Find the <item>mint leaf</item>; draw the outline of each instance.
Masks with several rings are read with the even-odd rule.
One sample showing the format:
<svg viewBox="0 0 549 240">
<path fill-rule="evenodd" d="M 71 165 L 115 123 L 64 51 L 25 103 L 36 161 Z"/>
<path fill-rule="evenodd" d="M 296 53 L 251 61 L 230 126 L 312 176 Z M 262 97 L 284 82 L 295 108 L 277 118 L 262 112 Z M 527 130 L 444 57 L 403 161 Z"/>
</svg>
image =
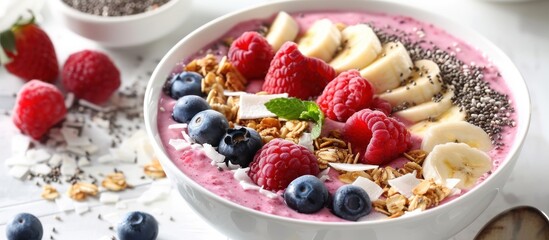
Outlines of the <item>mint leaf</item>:
<svg viewBox="0 0 549 240">
<path fill-rule="evenodd" d="M 271 112 L 278 116 L 278 117 L 290 120 L 300 119 L 301 114 L 307 111 L 307 108 L 300 99 L 294 98 L 275 98 L 265 103 L 266 108 Z"/>
<path fill-rule="evenodd" d="M 312 101 L 303 101 L 299 99 L 295 98 L 275 98 L 265 103 L 266 108 L 273 113 L 279 117 L 290 120 L 303 120 L 312 121 L 316 123 L 312 129 L 311 134 L 313 138 L 317 138 L 321 132 L 324 119 L 324 115 L 317 104 Z"/>
</svg>

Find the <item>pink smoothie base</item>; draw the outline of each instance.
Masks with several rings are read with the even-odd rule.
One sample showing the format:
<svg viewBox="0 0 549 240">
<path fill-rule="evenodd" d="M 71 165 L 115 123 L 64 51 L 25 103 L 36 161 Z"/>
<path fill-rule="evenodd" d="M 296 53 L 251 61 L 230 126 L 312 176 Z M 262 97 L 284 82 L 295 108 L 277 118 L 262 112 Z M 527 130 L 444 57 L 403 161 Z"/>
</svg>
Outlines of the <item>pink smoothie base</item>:
<svg viewBox="0 0 549 240">
<path fill-rule="evenodd" d="M 201 151 L 186 149 L 177 151 L 168 144 L 169 139 L 182 139 L 181 129 L 168 129 L 169 125 L 177 123 L 171 118 L 171 110 L 176 101 L 162 93 L 158 108 L 165 110 L 158 113 L 158 127 L 163 145 L 168 155 L 181 171 L 203 187 L 216 194 L 226 199 L 246 207 L 275 215 L 306 220 L 339 222 L 346 221 L 335 216 L 326 207 L 316 214 L 300 214 L 287 207 L 280 196 L 282 191 L 278 192 L 279 198 L 272 199 L 254 190 L 244 190 L 239 183 L 233 176 L 233 172 L 228 170 L 221 171 L 215 166 L 210 165 L 211 160 Z M 440 48 L 455 52 L 456 56 L 466 64 L 485 66 L 484 78 L 494 90 L 507 94 L 512 98 L 509 90 L 499 75 L 498 71 L 482 53 L 460 40 L 431 24 L 424 23 L 405 16 L 397 16 L 375 13 L 353 12 L 313 12 L 301 14 L 292 14 L 302 29 L 306 29 L 316 20 L 325 18 L 348 25 L 360 23 L 367 23 L 377 28 L 383 28 L 390 33 L 396 29 L 407 32 L 412 40 L 425 40 L 425 46 L 433 44 Z M 506 128 L 502 134 L 504 147 L 499 149 L 488 152 L 493 161 L 493 171 L 499 166 L 509 152 L 509 148 L 515 136 L 516 128 Z M 262 23 L 270 21 L 271 19 L 250 21 L 239 24 L 226 33 L 221 39 L 228 37 L 236 38 L 245 31 L 258 30 Z M 211 44 L 183 61 L 173 72 L 179 72 L 183 64 L 193 59 L 202 57 L 209 52 L 221 56 L 225 55 L 227 48 L 219 44 Z M 338 172 L 331 169 L 329 175 L 331 180 L 326 182 L 327 189 L 333 194 L 337 188 L 344 184 L 337 180 Z M 329 128 L 338 128 L 340 123 L 327 120 L 325 125 Z M 390 164 L 397 167 L 406 161 L 402 159 L 397 159 Z M 415 147 L 419 146 L 421 139 L 414 136 Z M 446 202 L 466 193 L 464 190 L 461 194 L 447 198 Z M 424 33 L 424 37 L 420 39 L 418 29 Z M 480 179 L 478 183 L 489 177 L 489 173 Z M 213 52 L 206 49 L 216 48 Z M 515 116 L 510 116 L 515 120 Z"/>
</svg>

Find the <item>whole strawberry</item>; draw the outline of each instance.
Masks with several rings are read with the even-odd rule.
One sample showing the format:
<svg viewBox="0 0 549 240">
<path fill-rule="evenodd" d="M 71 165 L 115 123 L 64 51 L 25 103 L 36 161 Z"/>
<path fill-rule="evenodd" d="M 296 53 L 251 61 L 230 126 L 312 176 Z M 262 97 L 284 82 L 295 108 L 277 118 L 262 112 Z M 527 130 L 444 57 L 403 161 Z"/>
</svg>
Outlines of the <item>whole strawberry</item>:
<svg viewBox="0 0 549 240">
<path fill-rule="evenodd" d="M 245 32 L 231 44 L 228 53 L 228 58 L 232 64 L 236 67 L 241 74 L 248 79 L 262 78 L 265 77 L 271 61 L 274 55 L 274 50 L 264 37 L 258 33 L 253 31 L 251 32 Z"/>
<path fill-rule="evenodd" d="M 386 116 L 382 111 L 368 109 L 364 109 L 353 114 L 346 122 L 343 129 L 343 137 L 352 144 L 354 151 L 358 152 L 362 156 L 361 163 L 381 165 L 387 163 L 399 156 L 411 147 L 411 138 L 410 134 L 404 125 L 393 118 Z"/>
<path fill-rule="evenodd" d="M 285 42 L 277 52 L 272 60 L 263 85 L 263 90 L 271 94 L 280 93 L 287 93 L 291 97 L 296 97 L 304 100 L 317 96 L 322 93 L 325 86 L 336 76 L 336 72 L 330 65 L 319 59 L 304 56 L 298 49 L 297 45 L 292 42 Z"/>
<path fill-rule="evenodd" d="M 65 106 L 63 94 L 53 85 L 51 84 L 36 80 L 31 80 L 24 85 L 19 91 L 13 111 L 13 121 L 16 127 L 20 129 L 23 133 L 28 135 L 37 140 L 41 138 L 51 127 L 59 122 L 65 117 L 67 110 Z"/>
<path fill-rule="evenodd" d="M 277 138 L 264 145 L 256 154 L 253 160 L 250 164 L 250 169 L 248 173 L 250 177 L 257 185 L 261 186 L 265 189 L 275 191 L 281 190 L 286 188 L 290 182 L 299 177 L 305 175 L 317 175 L 319 171 L 317 160 L 314 154 L 306 148 L 293 142 Z"/>
<path fill-rule="evenodd" d="M 121 83 L 119 70 L 114 64 L 108 56 L 100 52 L 88 50 L 84 50 L 70 55 L 63 67 L 62 74 L 62 84 L 67 91 L 74 93 L 76 97 L 87 100 L 93 103 L 98 104 L 106 102 L 110 97 L 119 87 Z"/>
<path fill-rule="evenodd" d="M 357 70 L 353 69 L 341 73 L 325 87 L 322 93 L 317 100 L 317 104 L 327 117 L 333 120 L 344 122 L 354 113 L 362 109 L 370 107 L 372 103 L 374 93 L 371 84 L 365 79 L 361 77 L 360 73 Z"/>
<path fill-rule="evenodd" d="M 0 33 L 0 44 L 6 54 L 10 58 L 4 63 L 7 71 L 17 76 L 25 81 L 36 79 L 51 83 L 54 82 L 59 74 L 59 66 L 54 47 L 49 37 L 39 26 L 35 24 L 33 19 L 24 23 L 17 23 L 8 30 Z"/>
</svg>

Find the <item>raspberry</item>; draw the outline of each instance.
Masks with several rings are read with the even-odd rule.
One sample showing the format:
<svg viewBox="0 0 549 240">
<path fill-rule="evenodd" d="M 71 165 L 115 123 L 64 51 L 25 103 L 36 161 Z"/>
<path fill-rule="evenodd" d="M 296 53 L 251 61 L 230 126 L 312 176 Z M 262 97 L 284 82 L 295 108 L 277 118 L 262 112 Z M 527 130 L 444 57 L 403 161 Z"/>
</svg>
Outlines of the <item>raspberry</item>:
<svg viewBox="0 0 549 240">
<path fill-rule="evenodd" d="M 120 72 L 107 55 L 96 51 L 84 50 L 70 55 L 63 68 L 62 75 L 62 82 L 66 90 L 74 93 L 76 97 L 87 100 L 96 104 L 100 104 L 108 100 L 112 93 L 117 90 L 121 83 L 120 76 Z"/>
<path fill-rule="evenodd" d="M 317 104 L 327 117 L 333 120 L 344 122 L 354 113 L 362 109 L 370 107 L 373 97 L 373 89 L 370 83 L 366 79 L 362 78 L 359 72 L 353 69 L 343 72 L 328 84 L 317 100 Z"/>
<path fill-rule="evenodd" d="M 411 147 L 411 139 L 410 134 L 404 125 L 395 119 L 388 117 L 382 112 L 376 110 L 364 109 L 352 115 L 347 121 L 343 129 L 343 135 L 352 145 L 354 149 L 362 155 L 361 162 L 368 164 L 374 164 L 378 165 L 383 164 L 397 157 Z"/>
<path fill-rule="evenodd" d="M 370 109 L 382 111 L 381 112 L 388 116 L 390 115 L 392 111 L 392 107 L 390 103 L 384 100 L 377 97 L 375 97 L 372 102 Z"/>
<path fill-rule="evenodd" d="M 54 85 L 37 80 L 31 80 L 24 85 L 18 93 L 15 105 L 13 111 L 13 121 L 16 127 L 20 129 L 23 133 L 28 135 L 35 139 L 39 140 L 51 127 L 59 122 L 65 117 L 67 110 L 65 106 L 63 95 Z"/>
<path fill-rule="evenodd" d="M 295 43 L 291 42 L 285 42 L 277 52 L 272 60 L 263 85 L 263 90 L 271 94 L 278 93 L 287 93 L 292 97 L 296 97 L 302 99 L 308 99 L 319 95 L 327 84 L 336 76 L 335 70 L 326 63 L 319 59 L 307 57 L 302 54 Z"/>
<path fill-rule="evenodd" d="M 250 169 L 248 173 L 250 177 L 257 185 L 262 186 L 267 190 L 278 191 L 286 188 L 291 181 L 303 175 L 317 175 L 319 171 L 317 160 L 314 154 L 306 148 L 289 141 L 277 138 L 264 145 L 256 154 L 253 160 L 250 164 Z"/>
<path fill-rule="evenodd" d="M 263 78 L 267 72 L 271 61 L 274 55 L 274 50 L 264 37 L 256 32 L 245 32 L 231 44 L 228 53 L 228 58 L 233 65 L 237 68 L 242 75 L 248 79 Z"/>
</svg>

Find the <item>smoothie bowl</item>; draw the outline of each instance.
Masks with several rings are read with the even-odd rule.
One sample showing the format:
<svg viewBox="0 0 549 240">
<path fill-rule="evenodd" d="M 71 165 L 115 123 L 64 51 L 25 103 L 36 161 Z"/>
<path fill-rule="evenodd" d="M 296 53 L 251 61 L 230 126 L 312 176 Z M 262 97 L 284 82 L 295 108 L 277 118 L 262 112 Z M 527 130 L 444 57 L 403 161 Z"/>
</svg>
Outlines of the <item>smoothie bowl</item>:
<svg viewBox="0 0 549 240">
<path fill-rule="evenodd" d="M 478 34 L 432 13 L 394 3 L 353 1 L 315 1 L 314 5 L 306 1 L 283 1 L 258 6 L 221 17 L 194 31 L 170 50 L 155 70 L 148 85 L 145 101 L 145 123 L 159 160 L 184 199 L 212 226 L 232 239 L 343 239 L 353 237 L 366 237 L 370 239 L 445 239 L 455 234 L 472 222 L 490 203 L 507 180 L 516 161 L 529 125 L 530 107 L 528 91 L 518 70 L 502 52 Z"/>
</svg>

